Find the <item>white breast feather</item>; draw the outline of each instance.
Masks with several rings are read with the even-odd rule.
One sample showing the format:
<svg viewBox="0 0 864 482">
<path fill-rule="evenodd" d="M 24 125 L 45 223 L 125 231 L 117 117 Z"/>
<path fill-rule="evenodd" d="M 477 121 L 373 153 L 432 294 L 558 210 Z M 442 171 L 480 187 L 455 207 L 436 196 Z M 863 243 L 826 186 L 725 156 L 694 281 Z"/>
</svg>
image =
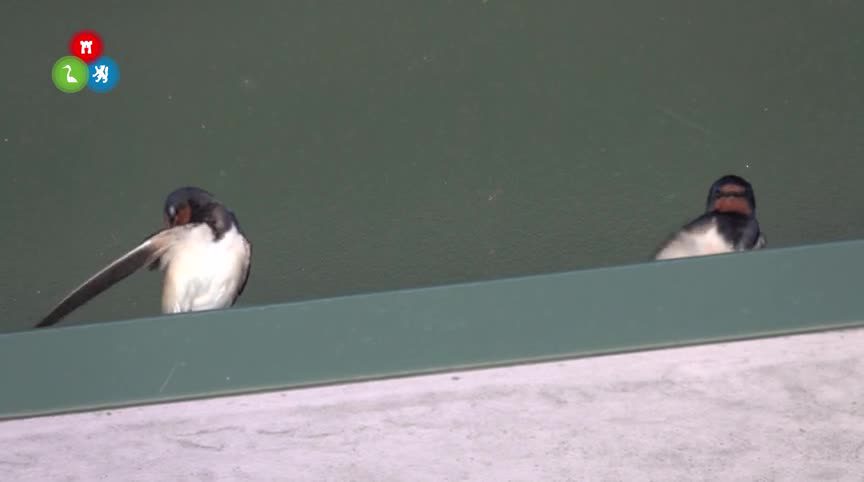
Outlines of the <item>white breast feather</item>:
<svg viewBox="0 0 864 482">
<path fill-rule="evenodd" d="M 165 272 L 163 292 L 163 313 L 175 313 L 224 308 L 230 306 L 235 294 L 243 280 L 242 273 L 245 258 L 248 254 L 248 245 L 235 227 L 230 230 L 218 242 L 214 242 L 210 228 L 204 224 L 190 228 L 187 236 L 172 247 L 163 257 L 162 265 Z"/>
<path fill-rule="evenodd" d="M 703 228 L 696 231 L 684 231 L 675 236 L 657 255 L 655 259 L 659 260 L 700 256 L 730 253 L 735 251 L 734 247 L 721 236 L 717 227 L 716 223 L 712 222 Z"/>
</svg>

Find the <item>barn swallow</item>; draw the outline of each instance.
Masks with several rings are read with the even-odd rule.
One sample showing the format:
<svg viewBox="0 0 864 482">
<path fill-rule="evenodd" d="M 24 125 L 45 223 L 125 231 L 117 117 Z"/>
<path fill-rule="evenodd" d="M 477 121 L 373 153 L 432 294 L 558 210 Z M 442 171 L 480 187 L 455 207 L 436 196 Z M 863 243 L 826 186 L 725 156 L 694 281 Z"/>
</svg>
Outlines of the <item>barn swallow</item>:
<svg viewBox="0 0 864 482">
<path fill-rule="evenodd" d="M 160 269 L 164 274 L 162 297 L 162 312 L 166 314 L 227 308 L 233 305 L 245 289 L 251 267 L 251 245 L 243 233 L 233 212 L 207 192 L 195 187 L 182 187 L 167 195 L 164 207 L 165 227 L 148 238 L 142 243 L 101 270 L 64 298 L 36 327 L 51 326 L 91 299 L 145 266 L 152 270 Z"/>
<path fill-rule="evenodd" d="M 672 236 L 655 255 L 656 260 L 701 256 L 744 251 L 764 248 L 766 244 L 765 235 L 761 232 L 756 216 L 756 205 L 754 192 L 751 184 L 739 176 L 727 175 L 715 181 L 709 190 L 705 213 L 682 227 L 680 231 Z"/>
</svg>

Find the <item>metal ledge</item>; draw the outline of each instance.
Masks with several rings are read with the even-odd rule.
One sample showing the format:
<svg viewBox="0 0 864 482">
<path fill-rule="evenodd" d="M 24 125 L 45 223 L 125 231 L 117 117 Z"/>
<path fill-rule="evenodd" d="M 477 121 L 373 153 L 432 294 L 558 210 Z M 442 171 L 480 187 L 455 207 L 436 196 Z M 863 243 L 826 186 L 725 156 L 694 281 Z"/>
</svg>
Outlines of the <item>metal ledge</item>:
<svg viewBox="0 0 864 482">
<path fill-rule="evenodd" d="M 287 304 L 59 328 L 0 335 L 0 418 L 22 417 L 157 402 L 545 360 L 856 326 L 864 324 L 864 306 L 858 281 L 864 252 L 864 240 L 600 269 L 512 279 L 328 299 Z"/>
</svg>

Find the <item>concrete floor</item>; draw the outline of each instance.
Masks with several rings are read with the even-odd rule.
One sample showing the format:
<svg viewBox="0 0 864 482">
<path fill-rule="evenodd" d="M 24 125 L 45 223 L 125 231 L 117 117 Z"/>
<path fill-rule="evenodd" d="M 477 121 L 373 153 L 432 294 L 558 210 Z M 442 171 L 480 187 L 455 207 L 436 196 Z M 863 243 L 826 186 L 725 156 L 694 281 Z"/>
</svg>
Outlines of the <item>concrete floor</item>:
<svg viewBox="0 0 864 482">
<path fill-rule="evenodd" d="M 697 481 L 864 481 L 864 330 L 844 331 L 429 376 L 23 420 L 0 422 L 0 473 L 9 481 L 281 480 L 302 481 Z"/>
</svg>

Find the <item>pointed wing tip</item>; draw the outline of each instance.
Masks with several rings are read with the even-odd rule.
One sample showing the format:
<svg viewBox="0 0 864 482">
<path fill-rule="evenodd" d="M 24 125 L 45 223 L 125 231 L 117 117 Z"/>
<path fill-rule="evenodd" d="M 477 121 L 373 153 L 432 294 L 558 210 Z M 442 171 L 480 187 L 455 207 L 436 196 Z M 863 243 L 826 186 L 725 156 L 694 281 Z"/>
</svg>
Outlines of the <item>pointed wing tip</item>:
<svg viewBox="0 0 864 482">
<path fill-rule="evenodd" d="M 62 313 L 58 311 L 59 306 L 53 309 L 49 314 L 41 319 L 33 328 L 43 328 L 52 326 L 63 320 L 70 312 L 64 312 Z"/>
<path fill-rule="evenodd" d="M 151 269 L 158 268 L 158 258 L 164 250 L 168 248 L 173 240 L 185 227 L 160 231 L 150 236 L 142 243 L 105 267 L 70 293 L 46 316 L 34 328 L 42 328 L 54 325 L 62 320 L 69 314 L 87 303 L 92 299 L 141 268 L 149 264 Z"/>
</svg>

